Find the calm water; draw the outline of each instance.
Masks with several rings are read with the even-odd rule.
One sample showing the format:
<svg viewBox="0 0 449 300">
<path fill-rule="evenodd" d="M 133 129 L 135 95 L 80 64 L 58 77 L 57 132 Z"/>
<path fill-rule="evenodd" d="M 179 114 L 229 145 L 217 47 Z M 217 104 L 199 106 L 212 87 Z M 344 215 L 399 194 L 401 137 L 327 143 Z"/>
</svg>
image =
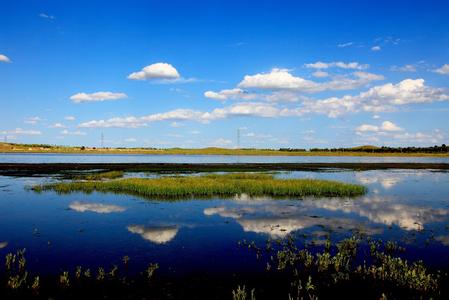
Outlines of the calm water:
<svg viewBox="0 0 449 300">
<path fill-rule="evenodd" d="M 243 239 L 256 241 L 261 243 L 269 238 L 282 238 L 292 233 L 301 243 L 313 242 L 320 244 L 329 235 L 334 242 L 350 236 L 355 232 L 362 232 L 373 237 L 397 241 L 406 247 L 409 258 L 422 259 L 431 266 L 449 269 L 449 172 L 396 170 L 391 171 L 337 172 L 300 172 L 278 173 L 282 177 L 307 177 L 333 179 L 364 184 L 369 187 L 369 194 L 355 199 L 297 199 L 275 200 L 264 197 L 251 199 L 243 195 L 232 199 L 191 200 L 171 202 L 145 200 L 131 196 L 98 193 L 61 195 L 50 192 L 39 194 L 27 190 L 26 186 L 54 180 L 50 178 L 22 178 L 0 177 L 0 257 L 19 248 L 27 248 L 29 267 L 42 273 L 58 273 L 62 270 L 72 270 L 77 265 L 90 266 L 109 266 L 120 261 L 122 256 L 127 255 L 131 257 L 130 267 L 140 271 L 149 262 L 157 262 L 161 265 L 160 273 L 170 276 L 182 276 L 194 274 L 253 272 L 264 268 L 256 259 L 254 253 L 238 246 L 237 242 Z"/>
<path fill-rule="evenodd" d="M 342 156 L 246 156 L 224 155 L 111 155 L 99 154 L 101 155 L 89 154 L 82 155 L 76 154 L 3 154 L 0 154 L 0 163 L 330 163 L 351 162 L 355 163 L 384 162 L 404 162 L 427 163 L 449 163 L 449 157 L 360 157 L 350 156 L 346 157 Z"/>
</svg>

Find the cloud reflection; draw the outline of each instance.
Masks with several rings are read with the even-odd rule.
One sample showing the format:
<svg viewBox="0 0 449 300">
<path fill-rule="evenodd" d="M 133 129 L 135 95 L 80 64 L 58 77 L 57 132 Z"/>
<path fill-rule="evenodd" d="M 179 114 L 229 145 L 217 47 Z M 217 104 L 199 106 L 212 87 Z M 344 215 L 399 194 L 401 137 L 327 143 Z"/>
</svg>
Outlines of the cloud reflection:
<svg viewBox="0 0 449 300">
<path fill-rule="evenodd" d="M 77 201 L 70 203 L 69 208 L 71 209 L 78 212 L 89 212 L 87 211 L 104 214 L 108 213 L 123 212 L 127 209 L 125 208 L 120 206 L 107 204 L 97 203 L 89 203 Z"/>
<path fill-rule="evenodd" d="M 8 242 L 4 241 L 6 242 L 0 242 L 0 249 L 2 249 L 8 246 Z"/>
<path fill-rule="evenodd" d="M 127 227 L 128 231 L 132 233 L 139 234 L 143 239 L 148 240 L 154 243 L 159 244 L 164 244 L 170 242 L 176 235 L 179 229 L 175 226 L 148 227 L 141 225 L 132 225 Z"/>
</svg>

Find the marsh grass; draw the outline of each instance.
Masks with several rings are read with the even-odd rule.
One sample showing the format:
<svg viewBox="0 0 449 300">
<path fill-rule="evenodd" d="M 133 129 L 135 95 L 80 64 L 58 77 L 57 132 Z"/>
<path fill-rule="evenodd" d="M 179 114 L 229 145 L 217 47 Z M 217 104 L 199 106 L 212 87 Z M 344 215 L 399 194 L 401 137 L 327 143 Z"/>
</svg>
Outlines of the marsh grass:
<svg viewBox="0 0 449 300">
<path fill-rule="evenodd" d="M 74 176 L 73 178 L 77 180 L 96 180 L 113 179 L 122 178 L 124 174 L 124 172 L 122 171 L 109 171 L 105 172 L 100 172 L 89 174 Z"/>
<path fill-rule="evenodd" d="M 246 194 L 250 196 L 295 197 L 313 196 L 318 197 L 352 197 L 366 194 L 366 188 L 358 185 L 326 180 L 308 179 L 280 179 L 274 178 L 273 174 L 253 173 L 231 173 L 229 174 L 212 174 L 197 176 L 175 176 L 156 178 L 132 178 L 103 181 L 82 181 L 62 182 L 33 186 L 32 190 L 37 192 L 50 191 L 55 191 L 62 194 L 77 192 L 91 193 L 96 191 L 106 193 L 128 194 L 151 198 L 181 198 L 196 197 L 205 198 L 214 196 L 231 197 L 242 194 Z"/>
</svg>

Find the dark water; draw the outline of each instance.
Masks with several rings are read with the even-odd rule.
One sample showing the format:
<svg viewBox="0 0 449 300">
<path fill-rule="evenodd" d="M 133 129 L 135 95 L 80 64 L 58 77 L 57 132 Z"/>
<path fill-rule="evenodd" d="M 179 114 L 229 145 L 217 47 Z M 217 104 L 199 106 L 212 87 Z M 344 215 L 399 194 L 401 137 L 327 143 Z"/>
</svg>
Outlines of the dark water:
<svg viewBox="0 0 449 300">
<path fill-rule="evenodd" d="M 391 171 L 337 172 L 304 172 L 278 173 L 282 177 L 308 177 L 333 179 L 364 184 L 369 187 L 369 194 L 355 199 L 297 199 L 275 200 L 264 197 L 250 199 L 244 195 L 231 199 L 191 200 L 171 202 L 146 200 L 130 196 L 98 193 L 61 195 L 50 192 L 39 194 L 26 190 L 27 186 L 53 180 L 49 178 L 22 178 L 0 177 L 0 257 L 19 248 L 27 248 L 29 269 L 43 273 L 58 273 L 62 270 L 72 270 L 78 265 L 93 267 L 108 266 L 119 262 L 124 255 L 131 257 L 131 268 L 140 271 L 150 262 L 159 262 L 161 273 L 172 276 L 182 276 L 194 274 L 226 274 L 257 271 L 264 267 L 257 262 L 253 253 L 237 245 L 238 241 L 244 239 L 261 243 L 269 238 L 281 238 L 291 234 L 302 242 L 322 243 L 329 234 L 334 242 L 350 236 L 357 231 L 373 237 L 397 241 L 407 248 L 407 257 L 414 259 L 423 259 L 429 266 L 449 269 L 449 173 L 426 170 L 396 170 Z"/>
<path fill-rule="evenodd" d="M 76 154 L 9 154 L 4 153 L 0 155 L 0 163 L 345 163 L 390 163 L 394 162 L 403 163 L 449 163 L 449 157 L 389 157 L 325 156 L 247 156 L 225 155 L 126 155 L 86 154 L 82 155 Z"/>
</svg>

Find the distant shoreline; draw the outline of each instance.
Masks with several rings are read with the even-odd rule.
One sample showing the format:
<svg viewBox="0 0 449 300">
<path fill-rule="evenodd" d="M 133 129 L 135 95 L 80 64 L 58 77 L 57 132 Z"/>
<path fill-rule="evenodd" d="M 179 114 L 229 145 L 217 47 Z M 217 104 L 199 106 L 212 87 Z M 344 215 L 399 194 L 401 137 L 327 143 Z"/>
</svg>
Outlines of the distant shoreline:
<svg viewBox="0 0 449 300">
<path fill-rule="evenodd" d="M 22 151 L 0 151 L 0 155 L 3 154 L 66 154 L 89 155 L 173 155 L 193 155 L 226 156 L 307 156 L 311 157 L 316 156 L 349 156 L 372 157 L 436 157 L 449 158 L 449 153 L 380 153 L 358 152 L 297 152 L 292 152 L 273 150 L 243 150 L 225 149 L 222 151 L 204 151 L 204 149 L 184 149 L 176 150 L 172 149 L 162 150 L 120 150 L 114 149 L 112 150 L 105 150 L 63 151 L 53 151 L 38 150 Z"/>
<path fill-rule="evenodd" d="M 418 169 L 441 170 L 449 170 L 449 164 L 441 163 L 38 163 L 0 163 L 0 175 L 13 176 L 26 176 L 56 174 L 63 174 L 68 175 L 72 173 L 87 172 L 110 171 L 141 172 L 168 173 L 220 172 L 258 172 L 281 171 L 343 171 L 347 170 L 356 171 L 397 169 Z"/>
</svg>

